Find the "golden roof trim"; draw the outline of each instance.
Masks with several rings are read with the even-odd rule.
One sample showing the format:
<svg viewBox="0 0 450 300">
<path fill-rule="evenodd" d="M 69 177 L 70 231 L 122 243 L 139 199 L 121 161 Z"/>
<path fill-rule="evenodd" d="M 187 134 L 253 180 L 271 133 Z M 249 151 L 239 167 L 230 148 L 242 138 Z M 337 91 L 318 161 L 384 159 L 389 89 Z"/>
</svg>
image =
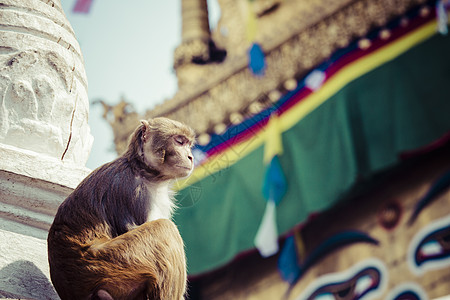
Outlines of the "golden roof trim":
<svg viewBox="0 0 450 300">
<path fill-rule="evenodd" d="M 303 74 L 328 57 L 335 51 L 346 46 L 354 39 L 363 37 L 374 27 L 384 26 L 389 20 L 402 14 L 412 7 L 425 2 L 425 0 L 362 0 L 358 1 L 346 1 L 347 5 L 308 27 L 304 28 L 283 42 L 278 41 L 271 44 L 263 39 L 262 44 L 266 52 L 267 69 L 264 77 L 254 76 L 247 67 L 247 57 L 236 58 L 231 61 L 209 66 L 196 66 L 220 74 L 207 82 L 203 81 L 202 85 L 179 90 L 175 97 L 147 112 L 148 117 L 159 116 L 163 115 L 186 123 L 193 127 L 199 133 L 212 132 L 215 125 L 219 123 L 230 123 L 229 115 L 234 112 L 244 111 L 253 102 L 266 98 L 269 93 L 278 88 L 286 81 Z"/>
</svg>

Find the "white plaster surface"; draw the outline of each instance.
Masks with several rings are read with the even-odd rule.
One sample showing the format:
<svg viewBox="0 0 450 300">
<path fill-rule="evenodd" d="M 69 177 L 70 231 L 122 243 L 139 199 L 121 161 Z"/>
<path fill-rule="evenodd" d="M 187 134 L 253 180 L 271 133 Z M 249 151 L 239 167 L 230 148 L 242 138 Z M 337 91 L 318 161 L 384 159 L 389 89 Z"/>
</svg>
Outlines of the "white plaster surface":
<svg viewBox="0 0 450 300">
<path fill-rule="evenodd" d="M 69 161 L 65 161 L 35 152 L 30 150 L 22 149 L 9 145 L 0 144 L 0 170 L 4 170 L 18 174 L 24 175 L 28 177 L 35 178 L 62 185 L 70 188 L 74 188 L 92 171 L 83 166 L 85 164 L 78 164 Z"/>
<path fill-rule="evenodd" d="M 60 185 L 37 179 L 1 170 L 0 171 L 0 228 L 8 231 L 39 238 L 45 240 L 49 229 L 53 221 L 54 216 L 59 206 L 62 202 L 70 193 L 72 189 Z"/>
<path fill-rule="evenodd" d="M 62 9 L 59 1 L 21 0 L 0 0 L 0 144 L 12 146 L 84 166 L 87 160 L 93 141 L 88 124 L 89 101 L 87 95 L 87 83 L 83 59 L 78 43 Z"/>
<path fill-rule="evenodd" d="M 55 214 L 60 204 L 70 193 L 74 189 L 54 183 L 6 171 L 0 169 L 0 298 L 5 297 L 24 299 L 58 299 L 49 278 L 49 270 L 47 258 L 47 235 Z"/>
<path fill-rule="evenodd" d="M 47 248 L 46 241 L 44 240 L 0 230 L 0 295 L 6 295 L 10 297 L 30 298 L 31 299 L 59 299 L 51 284 L 49 274 L 49 270 L 47 258 Z"/>
<path fill-rule="evenodd" d="M 74 33 L 64 14 L 59 0 L 0 0 L 0 297 L 27 299 L 59 299 L 50 282 L 47 255 L 47 234 L 59 205 L 90 171 L 85 166 L 93 141 L 88 124 L 89 103 L 87 95 L 87 83 L 82 54 Z"/>
</svg>

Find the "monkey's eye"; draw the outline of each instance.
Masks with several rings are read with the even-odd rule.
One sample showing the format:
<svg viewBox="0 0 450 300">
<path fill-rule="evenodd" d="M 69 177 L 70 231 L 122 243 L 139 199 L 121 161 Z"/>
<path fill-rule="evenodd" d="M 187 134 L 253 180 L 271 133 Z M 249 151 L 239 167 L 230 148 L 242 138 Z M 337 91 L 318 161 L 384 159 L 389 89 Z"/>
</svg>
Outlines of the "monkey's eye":
<svg viewBox="0 0 450 300">
<path fill-rule="evenodd" d="M 175 140 L 178 144 L 183 145 L 185 144 L 185 141 L 183 137 L 181 136 L 177 136 L 173 138 L 175 139 Z"/>
</svg>

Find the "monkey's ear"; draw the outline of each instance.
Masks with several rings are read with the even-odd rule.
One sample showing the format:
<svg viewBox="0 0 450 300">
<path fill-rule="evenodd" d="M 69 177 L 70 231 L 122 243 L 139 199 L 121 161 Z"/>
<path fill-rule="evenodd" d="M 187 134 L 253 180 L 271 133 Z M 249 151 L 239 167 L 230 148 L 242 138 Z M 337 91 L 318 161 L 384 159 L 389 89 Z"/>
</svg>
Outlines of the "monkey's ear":
<svg viewBox="0 0 450 300">
<path fill-rule="evenodd" d="M 150 125 L 148 121 L 146 120 L 142 120 L 140 121 L 143 126 L 142 135 L 143 142 L 145 142 L 147 141 L 150 129 Z"/>
<path fill-rule="evenodd" d="M 149 122 L 146 120 L 140 120 L 141 124 L 145 126 L 147 129 L 150 125 Z"/>
</svg>

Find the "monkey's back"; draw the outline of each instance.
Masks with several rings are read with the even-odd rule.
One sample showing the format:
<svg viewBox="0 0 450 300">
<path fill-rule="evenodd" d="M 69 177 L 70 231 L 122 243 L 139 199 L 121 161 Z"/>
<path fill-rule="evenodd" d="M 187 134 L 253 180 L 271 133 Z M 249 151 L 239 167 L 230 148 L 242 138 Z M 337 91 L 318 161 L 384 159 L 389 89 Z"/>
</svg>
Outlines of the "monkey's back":
<svg viewBox="0 0 450 300">
<path fill-rule="evenodd" d="M 131 167 L 127 158 L 121 157 L 113 161 L 100 167 L 87 176 L 59 207 L 53 223 L 51 227 L 68 226 L 71 231 L 73 236 L 91 230 L 98 232 L 98 230 L 104 229 L 106 235 L 113 238 L 126 232 L 130 229 L 143 224 L 146 220 L 149 211 L 148 192 L 146 185 L 138 175 L 138 171 Z"/>
</svg>

